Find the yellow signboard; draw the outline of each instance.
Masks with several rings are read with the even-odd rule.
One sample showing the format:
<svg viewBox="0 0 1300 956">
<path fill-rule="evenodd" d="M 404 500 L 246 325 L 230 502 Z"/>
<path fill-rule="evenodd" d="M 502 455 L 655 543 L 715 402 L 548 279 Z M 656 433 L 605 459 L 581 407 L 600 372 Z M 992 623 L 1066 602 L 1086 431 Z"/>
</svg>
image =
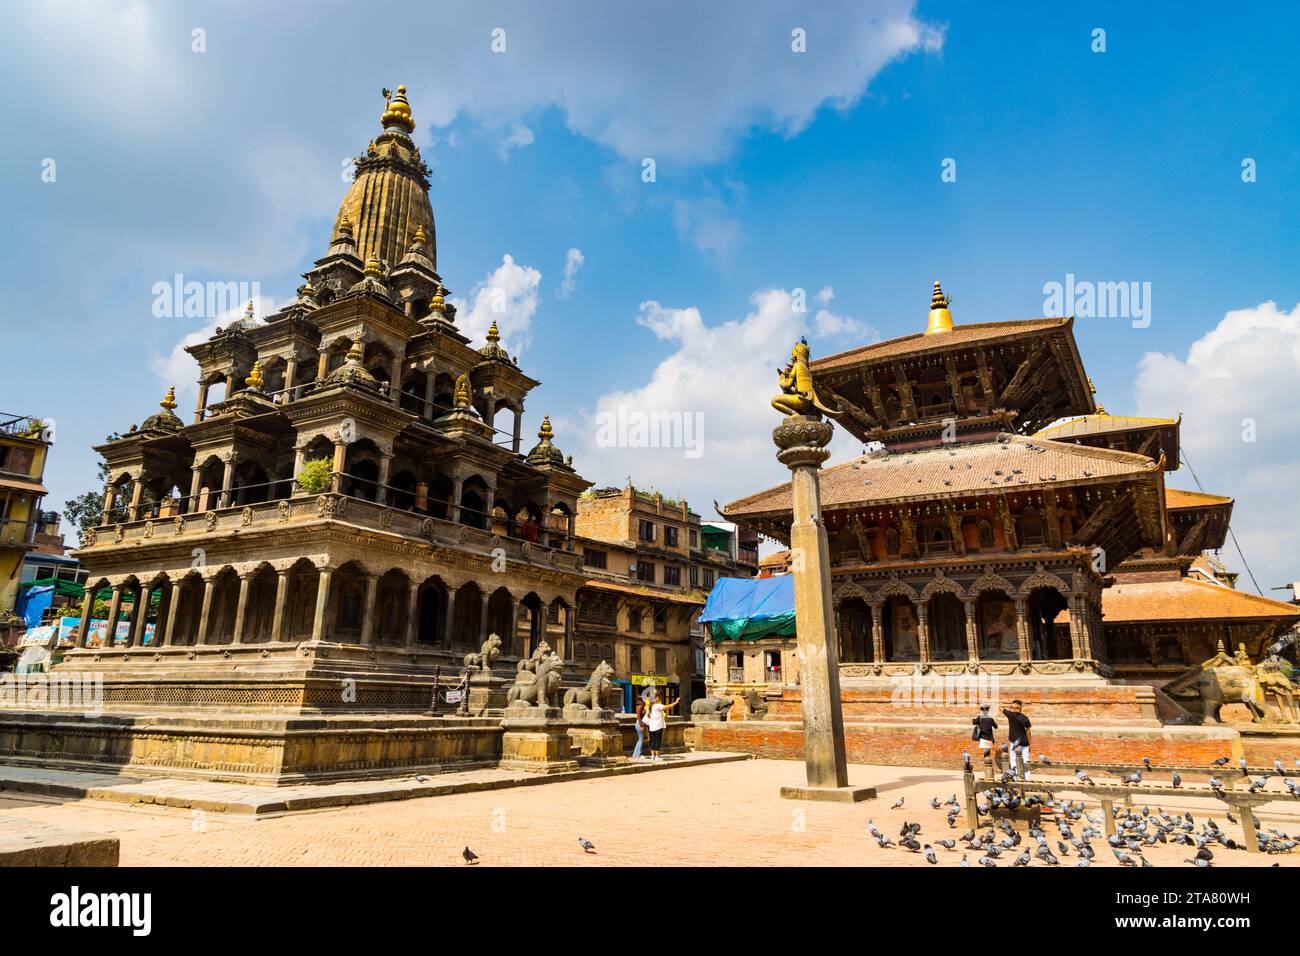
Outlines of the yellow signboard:
<svg viewBox="0 0 1300 956">
<path fill-rule="evenodd" d="M 660 686 L 667 686 L 670 680 L 665 676 L 632 674 L 631 679 L 632 684 L 639 684 L 643 685 L 652 684 Z"/>
</svg>

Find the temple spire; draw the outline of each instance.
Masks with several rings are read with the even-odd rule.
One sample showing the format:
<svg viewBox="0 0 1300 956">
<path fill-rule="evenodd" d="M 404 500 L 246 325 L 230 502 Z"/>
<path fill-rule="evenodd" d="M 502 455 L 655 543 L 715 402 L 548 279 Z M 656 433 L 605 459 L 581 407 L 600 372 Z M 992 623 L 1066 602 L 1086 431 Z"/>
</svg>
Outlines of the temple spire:
<svg viewBox="0 0 1300 956">
<path fill-rule="evenodd" d="M 409 134 L 414 130 L 415 125 L 406 95 L 406 89 L 405 85 L 398 85 L 396 96 L 391 96 L 386 88 L 383 92 L 386 100 L 386 109 L 381 118 L 381 123 L 385 129 L 394 128 L 400 128 Z"/>
<path fill-rule="evenodd" d="M 953 327 L 953 321 L 949 307 L 951 299 L 944 294 L 939 281 L 935 280 L 933 288 L 929 319 L 925 334 L 933 334 L 951 331 Z"/>
</svg>

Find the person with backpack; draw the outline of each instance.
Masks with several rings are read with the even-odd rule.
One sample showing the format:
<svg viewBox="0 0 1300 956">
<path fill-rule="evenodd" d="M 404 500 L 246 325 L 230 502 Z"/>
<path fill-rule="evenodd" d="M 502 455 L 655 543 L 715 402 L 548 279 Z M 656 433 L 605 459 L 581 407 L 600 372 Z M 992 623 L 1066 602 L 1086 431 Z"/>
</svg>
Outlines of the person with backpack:
<svg viewBox="0 0 1300 956">
<path fill-rule="evenodd" d="M 1008 721 L 1009 743 L 1009 767 L 1013 774 L 1023 777 L 1026 781 L 1030 779 L 1029 763 L 1030 755 L 1030 742 L 1029 731 L 1032 723 L 1023 712 L 1022 700 L 1016 699 L 1011 702 L 1011 706 L 1003 712 Z"/>
<path fill-rule="evenodd" d="M 991 767 L 996 763 L 997 770 L 1001 773 L 1001 762 L 1000 753 L 994 743 L 994 732 L 998 726 L 997 722 L 989 714 L 990 708 L 988 704 L 981 704 L 979 711 L 979 715 L 972 720 L 973 729 L 971 739 L 978 742 L 986 769 Z"/>
</svg>

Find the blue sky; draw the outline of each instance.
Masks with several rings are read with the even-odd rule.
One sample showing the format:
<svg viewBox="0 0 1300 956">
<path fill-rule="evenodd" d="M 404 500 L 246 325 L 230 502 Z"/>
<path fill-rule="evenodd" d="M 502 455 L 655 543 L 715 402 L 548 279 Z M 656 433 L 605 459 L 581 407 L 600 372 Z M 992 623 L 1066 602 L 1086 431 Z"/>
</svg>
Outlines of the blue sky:
<svg viewBox="0 0 1300 956">
<path fill-rule="evenodd" d="M 528 432 L 549 411 L 561 446 L 598 485 L 636 481 L 687 496 L 699 511 L 784 478 L 770 451 L 772 373 L 797 335 L 808 332 L 816 356 L 924 328 L 931 281 L 941 278 L 959 323 L 1040 316 L 1047 281 L 1150 282 L 1151 324 L 1140 329 L 1127 318 L 1079 318 L 1075 333 L 1101 399 L 1111 412 L 1184 416 L 1183 441 L 1205 487 L 1238 498 L 1233 524 L 1264 589 L 1300 576 L 1295 551 L 1300 295 L 1297 255 L 1300 106 L 1288 44 L 1300 17 L 1292 5 L 1205 5 L 897 3 L 744 3 L 631 5 L 490 3 L 368 4 L 16 4 L 0 44 L 1 118 L 11 136 L 0 155 L 7 346 L 0 354 L 0 408 L 55 418 L 58 441 L 47 472 L 51 508 L 94 483 L 92 443 L 147 416 L 173 380 L 190 408 L 194 368 L 175 346 L 214 320 L 155 319 L 151 287 L 172 277 L 260 282 L 264 297 L 283 302 L 324 247 L 343 190 L 342 163 L 378 131 L 382 87 L 406 84 L 433 184 L 440 273 L 460 298 L 467 329 L 482 332 L 474 289 L 508 289 L 501 328 L 524 368 L 545 383 L 528 402 Z M 599 447 L 595 416 L 620 404 L 703 415 L 703 452 Z M 568 295 L 561 294 L 568 250 L 582 251 Z M 806 30 L 807 53 L 790 50 L 794 28 Z M 492 29 L 505 29 L 506 52 L 491 52 Z M 791 311 L 793 290 L 805 290 L 808 312 Z M 655 159 L 656 182 L 642 182 L 643 158 Z M 956 181 L 941 181 L 943 160 L 956 160 Z M 1243 159 L 1255 160 L 1256 182 L 1242 182 Z M 55 182 L 40 177 L 47 158 L 56 160 Z M 1105 52 L 1093 52 L 1095 28 L 1105 29 Z M 1185 469 L 1170 484 L 1195 488 Z"/>
</svg>

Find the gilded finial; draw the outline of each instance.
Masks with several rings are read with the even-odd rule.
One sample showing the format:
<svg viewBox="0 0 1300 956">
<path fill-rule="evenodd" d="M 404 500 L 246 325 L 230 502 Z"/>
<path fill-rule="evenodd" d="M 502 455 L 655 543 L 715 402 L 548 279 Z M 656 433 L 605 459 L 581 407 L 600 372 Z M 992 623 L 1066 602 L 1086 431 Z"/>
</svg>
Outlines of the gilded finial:
<svg viewBox="0 0 1300 956">
<path fill-rule="evenodd" d="M 178 406 L 175 400 L 175 388 L 173 384 L 168 389 L 164 399 L 159 403 L 162 408 L 170 412 Z"/>
<path fill-rule="evenodd" d="M 499 329 L 495 320 L 493 320 L 486 334 L 486 338 L 488 342 L 495 345 L 500 339 Z"/>
<path fill-rule="evenodd" d="M 260 360 L 255 360 L 251 370 L 245 381 L 245 385 L 251 389 L 260 391 L 264 384 L 264 380 Z"/>
<path fill-rule="evenodd" d="M 424 244 L 427 238 L 422 226 L 420 224 L 417 228 L 413 238 L 413 244 Z"/>
<path fill-rule="evenodd" d="M 371 278 L 380 279 L 383 275 L 382 267 L 378 258 L 372 256 L 367 261 L 364 268 L 364 275 Z"/>
<path fill-rule="evenodd" d="M 349 218 L 344 214 L 339 222 L 338 233 L 341 235 L 353 236 L 353 226 Z"/>
<path fill-rule="evenodd" d="M 549 419 L 549 415 L 544 415 L 538 434 L 538 438 L 543 442 L 550 442 L 554 436 L 554 432 Z"/>
<path fill-rule="evenodd" d="M 385 113 L 381 116 L 381 123 L 385 129 L 392 127 L 398 127 L 409 133 L 413 131 L 415 125 L 406 95 L 406 89 L 405 85 L 399 85 L 395 96 L 387 100 Z M 385 95 L 389 91 L 385 90 Z"/>
<path fill-rule="evenodd" d="M 362 339 L 358 338 L 353 341 L 346 358 L 349 363 L 361 364 L 364 359 L 364 344 Z"/>
<path fill-rule="evenodd" d="M 375 156 L 377 154 L 377 150 L 373 139 L 371 139 L 368 144 L 367 149 L 367 155 L 371 157 Z"/>
<path fill-rule="evenodd" d="M 462 374 L 457 379 L 455 384 L 454 403 L 456 409 L 469 409 L 471 405 L 471 387 L 468 374 Z"/>
<path fill-rule="evenodd" d="M 244 313 L 244 320 L 251 323 L 254 317 L 254 305 L 252 300 L 249 300 Z"/>
<path fill-rule="evenodd" d="M 934 281 L 928 324 L 925 335 L 952 331 L 953 323 L 950 308 L 951 299 L 943 293 L 939 280 Z"/>
<path fill-rule="evenodd" d="M 445 289 L 440 282 L 435 293 L 430 302 L 430 312 L 441 315 L 445 313 Z"/>
</svg>

